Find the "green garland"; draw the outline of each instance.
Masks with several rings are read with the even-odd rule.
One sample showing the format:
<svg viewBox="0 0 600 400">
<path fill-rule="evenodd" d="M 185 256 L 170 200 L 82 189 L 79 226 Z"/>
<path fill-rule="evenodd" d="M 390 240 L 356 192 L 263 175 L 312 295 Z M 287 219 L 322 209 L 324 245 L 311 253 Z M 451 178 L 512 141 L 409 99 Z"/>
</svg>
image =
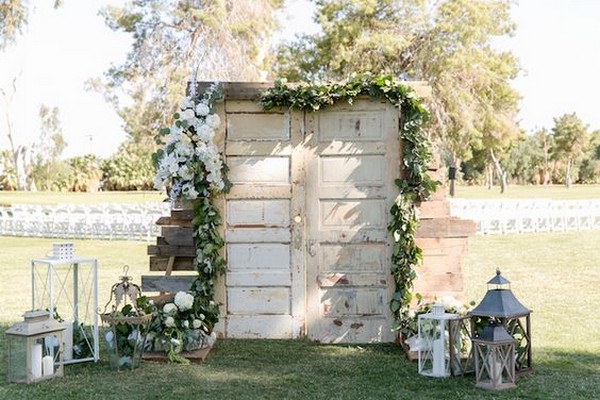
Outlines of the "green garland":
<svg viewBox="0 0 600 400">
<path fill-rule="evenodd" d="M 429 114 L 412 89 L 398 81 L 391 75 L 374 75 L 370 73 L 353 74 L 347 81 L 338 83 L 304 84 L 289 86 L 282 80 L 276 82 L 274 87 L 262 93 L 260 102 L 264 109 L 270 109 L 274 107 L 285 107 L 310 112 L 316 111 L 341 101 L 347 101 L 350 105 L 357 96 L 364 95 L 377 99 L 385 99 L 400 109 L 401 121 L 399 134 L 404 144 L 401 178 L 394 181 L 401 192 L 391 209 L 392 219 L 387 228 L 393 236 L 394 244 L 391 262 L 391 271 L 396 287 L 390 303 L 390 308 L 396 319 L 394 328 L 405 334 L 411 319 L 408 314 L 412 296 L 413 282 L 416 276 L 414 268 L 422 262 L 422 250 L 415 244 L 415 233 L 418 226 L 418 218 L 416 212 L 416 204 L 428 199 L 439 183 L 427 176 L 427 168 L 432 158 L 431 143 L 423 127 L 429 121 Z"/>
</svg>

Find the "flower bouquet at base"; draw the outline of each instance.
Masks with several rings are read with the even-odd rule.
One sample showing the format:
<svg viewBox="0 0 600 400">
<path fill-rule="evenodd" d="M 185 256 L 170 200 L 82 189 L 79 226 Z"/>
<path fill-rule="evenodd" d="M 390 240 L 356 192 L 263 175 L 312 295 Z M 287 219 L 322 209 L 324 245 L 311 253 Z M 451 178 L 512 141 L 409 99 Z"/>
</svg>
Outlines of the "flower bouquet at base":
<svg viewBox="0 0 600 400">
<path fill-rule="evenodd" d="M 210 314 L 206 307 L 216 307 L 215 303 L 211 301 L 203 305 L 199 298 L 195 298 L 192 294 L 180 291 L 171 299 L 161 306 L 156 307 L 154 312 L 147 343 L 146 350 L 152 352 L 159 352 L 164 351 L 169 361 L 177 363 L 189 363 L 182 353 L 210 347 L 214 344 L 216 335 L 212 332 L 212 324 L 204 313 Z"/>
</svg>

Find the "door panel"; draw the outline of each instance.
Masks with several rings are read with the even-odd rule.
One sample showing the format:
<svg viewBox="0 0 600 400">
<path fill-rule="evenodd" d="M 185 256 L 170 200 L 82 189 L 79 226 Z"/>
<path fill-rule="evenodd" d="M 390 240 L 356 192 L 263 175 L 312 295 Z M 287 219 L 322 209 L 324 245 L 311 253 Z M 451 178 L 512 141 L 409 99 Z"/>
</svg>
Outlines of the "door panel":
<svg viewBox="0 0 600 400">
<path fill-rule="evenodd" d="M 307 317 L 309 338 L 321 342 L 331 343 L 348 342 L 352 343 L 390 341 L 394 338 L 390 328 L 391 316 L 388 309 L 391 282 L 389 269 L 390 243 L 386 228 L 389 221 L 389 210 L 397 194 L 393 180 L 398 176 L 400 147 L 398 135 L 398 118 L 396 108 L 384 102 L 358 101 L 352 106 L 337 106 L 328 111 L 323 111 L 314 117 L 312 134 L 307 140 L 307 148 L 312 150 L 311 157 L 306 158 L 306 195 L 307 221 L 306 235 L 307 249 Z"/>
</svg>

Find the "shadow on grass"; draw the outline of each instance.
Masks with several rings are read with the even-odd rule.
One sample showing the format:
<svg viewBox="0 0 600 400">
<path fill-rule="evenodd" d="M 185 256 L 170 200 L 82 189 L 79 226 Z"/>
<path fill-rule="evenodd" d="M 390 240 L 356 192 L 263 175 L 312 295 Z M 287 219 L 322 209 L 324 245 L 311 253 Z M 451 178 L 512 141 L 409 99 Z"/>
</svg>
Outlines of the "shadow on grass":
<svg viewBox="0 0 600 400">
<path fill-rule="evenodd" d="M 445 379 L 428 378 L 418 375 L 416 363 L 407 360 L 401 348 L 392 344 L 368 345 L 319 345 L 303 340 L 219 340 L 205 362 L 188 366 L 150 362 L 145 362 L 139 370 L 114 373 L 109 368 L 104 347 L 101 351 L 101 362 L 66 366 L 65 377 L 32 385 L 10 384 L 6 382 L 6 344 L 3 326 L 1 330 L 3 358 L 0 373 L 4 381 L 0 388 L 0 398 L 5 399 L 188 399 L 192 398 L 223 399 L 477 399 L 485 398 L 504 399 L 588 399 L 596 397 L 600 381 L 599 366 L 600 355 L 582 352 L 569 353 L 551 349 L 534 350 L 534 374 L 517 380 L 517 388 L 498 392 L 489 392 L 474 388 L 474 376 L 468 376 Z"/>
</svg>

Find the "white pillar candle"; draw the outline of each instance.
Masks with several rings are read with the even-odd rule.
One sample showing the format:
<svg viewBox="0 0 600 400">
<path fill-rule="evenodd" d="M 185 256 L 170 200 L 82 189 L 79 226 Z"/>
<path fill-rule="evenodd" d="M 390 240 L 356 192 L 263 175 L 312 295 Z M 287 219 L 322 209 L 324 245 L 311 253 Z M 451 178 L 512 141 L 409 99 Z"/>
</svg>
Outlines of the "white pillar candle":
<svg viewBox="0 0 600 400">
<path fill-rule="evenodd" d="M 48 356 L 44 356 L 42 360 L 42 364 L 43 376 L 48 376 L 53 375 L 54 371 L 54 364 L 52 356 L 46 355 Z"/>
<path fill-rule="evenodd" d="M 433 376 L 443 376 L 445 373 L 444 363 L 445 359 L 443 338 L 433 340 Z"/>
<path fill-rule="evenodd" d="M 72 360 L 73 356 L 73 321 L 68 320 L 64 322 L 65 329 L 63 333 L 63 357 L 64 361 Z"/>
<path fill-rule="evenodd" d="M 42 375 L 42 344 L 36 343 L 32 345 L 30 357 L 31 373 L 33 379 L 39 379 Z"/>
<path fill-rule="evenodd" d="M 502 381 L 502 366 L 501 362 L 493 360 L 494 359 L 489 359 L 489 370 L 490 377 L 489 375 L 490 380 L 495 381 L 493 382 L 501 383 Z"/>
</svg>

